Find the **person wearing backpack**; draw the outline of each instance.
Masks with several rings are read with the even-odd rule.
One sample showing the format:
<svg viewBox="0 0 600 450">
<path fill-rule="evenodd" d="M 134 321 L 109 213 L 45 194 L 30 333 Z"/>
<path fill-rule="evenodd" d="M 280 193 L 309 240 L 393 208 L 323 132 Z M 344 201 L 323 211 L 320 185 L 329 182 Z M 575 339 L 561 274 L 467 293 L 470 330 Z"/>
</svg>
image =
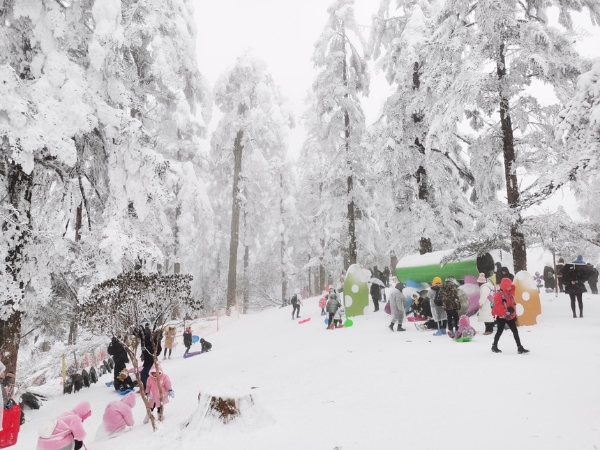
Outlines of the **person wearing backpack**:
<svg viewBox="0 0 600 450">
<path fill-rule="evenodd" d="M 485 325 L 485 330 L 484 335 L 489 335 L 493 333 L 494 319 L 492 312 L 493 298 L 496 290 L 491 280 L 487 279 L 484 273 L 480 273 L 477 280 L 480 292 L 479 301 L 478 322 L 483 322 Z"/>
<path fill-rule="evenodd" d="M 437 324 L 438 330 L 432 335 L 437 336 L 441 336 L 446 334 L 447 315 L 444 309 L 440 290 L 442 286 L 442 281 L 440 277 L 435 277 L 432 282 L 431 287 L 431 293 L 429 294 L 432 317 Z"/>
<path fill-rule="evenodd" d="M 295 319 L 294 315 L 296 314 L 296 318 L 299 318 L 300 307 L 302 304 L 301 299 L 302 301 L 302 298 L 299 290 L 296 290 L 293 295 L 291 299 L 291 303 L 293 307 L 292 314 L 292 319 Z"/>
<path fill-rule="evenodd" d="M 519 335 L 516 323 L 517 316 L 516 309 L 516 303 L 514 297 L 516 288 L 509 278 L 503 278 L 500 284 L 500 289 L 494 294 L 494 306 L 492 310 L 492 314 L 498 317 L 498 326 L 491 350 L 495 353 L 502 353 L 498 346 L 498 342 L 503 333 L 506 324 L 511 329 L 520 355 L 530 352 L 522 346 Z"/>
<path fill-rule="evenodd" d="M 39 437 L 37 445 L 37 450 L 78 450 L 82 448 L 86 433 L 82 423 L 91 415 L 91 405 L 87 400 L 77 404 L 73 410 L 62 414 L 57 419 L 52 419 L 43 424 L 39 431 Z"/>
<path fill-rule="evenodd" d="M 461 308 L 461 304 L 458 291 L 458 281 L 453 277 L 447 277 L 444 282 L 444 285 L 441 287 L 440 292 L 442 298 L 443 308 L 445 310 L 447 317 L 448 333 L 449 337 L 454 338 L 455 334 L 458 330 L 459 312 Z"/>
<path fill-rule="evenodd" d="M 341 308 L 341 303 L 338 301 L 337 296 L 335 289 L 332 287 L 330 288 L 329 297 L 326 306 L 326 310 L 329 316 L 327 329 L 334 329 L 334 322 L 333 322 L 335 314 L 340 306 Z"/>
</svg>

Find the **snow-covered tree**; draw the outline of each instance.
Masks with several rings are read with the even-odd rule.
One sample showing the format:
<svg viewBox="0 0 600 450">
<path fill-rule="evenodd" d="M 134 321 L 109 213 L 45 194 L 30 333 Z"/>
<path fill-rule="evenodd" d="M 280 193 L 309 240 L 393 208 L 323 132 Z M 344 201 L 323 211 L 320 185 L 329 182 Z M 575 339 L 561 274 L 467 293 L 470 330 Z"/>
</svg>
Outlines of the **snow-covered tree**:
<svg viewBox="0 0 600 450">
<path fill-rule="evenodd" d="M 434 146 L 428 144 L 426 137 L 431 124 L 430 109 L 434 100 L 427 94 L 431 87 L 425 84 L 426 75 L 432 68 L 427 43 L 435 29 L 434 21 L 443 1 L 433 1 L 382 0 L 378 13 L 374 16 L 370 42 L 371 50 L 377 68 L 383 71 L 388 82 L 397 89 L 385 102 L 382 116 L 370 129 L 365 141 L 376 149 L 378 172 L 385 174 L 386 181 L 380 194 L 385 216 L 384 222 L 393 248 L 408 247 L 413 252 L 417 243 L 421 254 L 460 242 L 469 231 L 474 211 L 467 197 L 473 177 L 469 170 L 459 136 L 451 136 Z M 403 224 L 403 234 L 397 233 L 395 228 L 399 222 Z"/>
<path fill-rule="evenodd" d="M 598 12 L 596 2 L 544 1 L 448 0 L 437 17 L 436 29 L 428 45 L 430 70 L 425 74 L 435 104 L 431 109 L 431 119 L 425 145 L 434 149 L 455 136 L 466 121 L 477 134 L 476 155 L 471 154 L 478 167 L 478 175 L 485 175 L 483 168 L 502 160 L 507 204 L 501 215 L 509 230 L 515 270 L 527 269 L 526 243 L 523 231 L 523 210 L 545 199 L 555 191 L 556 185 L 542 177 L 522 189 L 520 177 L 525 173 L 539 176 L 542 170 L 552 170 L 561 149 L 552 138 L 559 108 L 555 105 L 543 106 L 530 89 L 534 82 L 541 82 L 553 89 L 560 103 L 565 103 L 572 93 L 574 80 L 582 68 L 582 61 L 573 47 L 571 12 L 589 4 Z M 553 6 L 559 7 L 559 27 L 550 24 L 546 11 Z M 494 188 L 496 180 L 478 182 L 481 190 L 485 184 Z"/>
<path fill-rule="evenodd" d="M 214 89 L 215 101 L 223 115 L 212 137 L 212 149 L 217 170 L 225 174 L 231 182 L 232 189 L 231 206 L 231 223 L 229 245 L 229 259 L 227 289 L 227 309 L 236 305 L 238 251 L 240 239 L 240 221 L 243 210 L 247 221 L 251 220 L 247 215 L 252 214 L 252 209 L 243 207 L 248 200 L 244 198 L 244 190 L 249 191 L 252 183 L 258 181 L 255 177 L 244 180 L 244 172 L 251 173 L 244 165 L 250 160 L 267 161 L 282 152 L 281 147 L 288 129 L 293 123 L 291 117 L 271 76 L 264 61 L 249 52 L 238 58 L 235 65 L 224 72 L 219 78 Z M 257 225 L 264 217 L 256 217 Z M 219 189 L 223 190 L 224 186 L 220 184 Z"/>
<path fill-rule="evenodd" d="M 329 18 L 323 31 L 316 42 L 312 59 L 315 67 L 319 71 L 313 84 L 314 106 L 307 121 L 309 136 L 305 149 L 307 153 L 305 160 L 313 160 L 312 167 L 322 165 L 315 183 L 307 179 L 320 202 L 316 207 L 326 214 L 322 215 L 319 232 L 331 233 L 337 242 L 336 247 L 325 250 L 327 237 L 323 234 L 319 237 L 322 250 L 341 256 L 344 267 L 356 263 L 359 246 L 357 223 L 360 217 L 367 223 L 370 214 L 364 180 L 360 179 L 367 169 L 366 159 L 360 146 L 365 126 L 365 120 L 360 101 L 360 95 L 368 95 L 369 81 L 366 62 L 363 55 L 364 42 L 354 15 L 354 0 L 335 0 L 328 9 Z"/>
</svg>

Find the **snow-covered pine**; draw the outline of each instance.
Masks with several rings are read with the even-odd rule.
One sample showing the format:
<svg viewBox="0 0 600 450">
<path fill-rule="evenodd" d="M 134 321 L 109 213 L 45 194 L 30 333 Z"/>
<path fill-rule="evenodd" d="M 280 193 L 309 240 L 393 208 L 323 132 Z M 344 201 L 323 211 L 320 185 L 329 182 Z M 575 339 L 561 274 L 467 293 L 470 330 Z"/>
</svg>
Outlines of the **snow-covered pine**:
<svg viewBox="0 0 600 450">
<path fill-rule="evenodd" d="M 364 41 L 354 16 L 354 0 L 336 0 L 328 8 L 329 17 L 324 29 L 316 42 L 312 60 L 318 73 L 313 84 L 314 101 L 306 113 L 309 137 L 304 147 L 303 163 L 307 166 L 304 188 L 308 188 L 314 193 L 312 197 L 315 201 L 303 214 L 317 218 L 316 228 L 320 234 L 311 251 L 317 257 L 338 260 L 334 267 L 346 267 L 357 262 L 361 230 L 377 228 L 371 222 L 370 197 L 367 192 L 368 160 L 360 145 L 365 127 L 365 118 L 360 102 L 360 95 L 368 95 L 369 81 L 366 62 L 363 55 Z M 321 167 L 315 172 L 321 175 L 313 182 L 307 168 Z"/>
<path fill-rule="evenodd" d="M 382 0 L 378 14 L 374 16 L 370 40 L 370 48 L 377 70 L 383 70 L 387 81 L 397 89 L 385 102 L 382 117 L 368 129 L 365 141 L 378 149 L 374 163 L 377 171 L 384 174 L 385 183 L 380 183 L 381 210 L 386 224 L 384 234 L 389 240 L 390 249 L 404 248 L 408 251 L 425 253 L 455 245 L 467 236 L 476 213 L 468 197 L 474 180 L 464 154 L 465 138 L 459 135 L 447 135 L 442 142 L 428 142 L 426 136 L 432 125 L 431 109 L 436 99 L 435 88 L 428 75 L 433 70 L 428 43 L 436 29 L 436 17 L 444 2 L 436 0 L 413 1 L 399 0 Z M 397 233 L 398 223 L 402 223 L 403 234 Z"/>
<path fill-rule="evenodd" d="M 215 102 L 223 114 L 212 136 L 211 144 L 216 173 L 224 177 L 225 183 L 217 186 L 221 193 L 217 200 L 222 209 L 227 204 L 231 205 L 231 224 L 229 242 L 229 260 L 227 286 L 227 310 L 237 305 L 237 279 L 238 249 L 241 235 L 240 230 L 242 219 L 247 224 L 254 224 L 264 232 L 269 230 L 268 223 L 269 215 L 265 215 L 252 206 L 268 206 L 264 201 L 276 191 L 263 189 L 268 185 L 277 188 L 279 184 L 279 175 L 275 177 L 275 183 L 263 178 L 265 174 L 262 170 L 255 172 L 261 164 L 268 172 L 269 161 L 275 157 L 281 158 L 286 149 L 287 130 L 293 125 L 293 119 L 287 106 L 267 69 L 266 62 L 248 51 L 237 59 L 235 65 L 226 70 L 219 78 L 214 88 Z M 222 198 L 225 188 L 230 182 L 232 187 L 232 197 L 227 200 Z M 273 202 L 272 207 L 277 208 L 279 202 Z M 249 240 L 244 243 L 249 246 Z M 278 222 L 275 229 L 279 228 Z"/>
<path fill-rule="evenodd" d="M 542 82 L 554 91 L 559 103 L 565 103 L 572 93 L 575 79 L 583 66 L 581 59 L 573 47 L 573 40 L 569 26 L 571 12 L 581 8 L 581 4 L 556 0 L 543 2 L 449 0 L 445 2 L 436 19 L 436 29 L 428 45 L 430 71 L 425 72 L 424 82 L 431 87 L 435 102 L 431 110 L 431 120 L 425 145 L 434 148 L 454 139 L 467 121 L 479 137 L 476 149 L 479 154 L 474 160 L 485 166 L 502 157 L 507 197 L 507 204 L 501 215 L 508 228 L 516 272 L 527 268 L 525 237 L 523 231 L 523 210 L 542 201 L 554 192 L 558 185 L 552 181 L 552 172 L 562 150 L 553 137 L 555 123 L 559 109 L 558 104 L 542 105 L 530 90 L 533 82 Z M 559 21 L 563 28 L 549 24 L 546 9 L 553 6 L 560 7 Z M 535 178 L 534 182 L 524 188 L 520 185 L 524 173 Z M 480 187 L 497 185 L 495 179 L 488 182 L 477 181 Z M 477 177 L 486 177 L 486 171 L 477 169 Z M 488 209 L 483 211 L 482 220 L 486 219 Z"/>
</svg>

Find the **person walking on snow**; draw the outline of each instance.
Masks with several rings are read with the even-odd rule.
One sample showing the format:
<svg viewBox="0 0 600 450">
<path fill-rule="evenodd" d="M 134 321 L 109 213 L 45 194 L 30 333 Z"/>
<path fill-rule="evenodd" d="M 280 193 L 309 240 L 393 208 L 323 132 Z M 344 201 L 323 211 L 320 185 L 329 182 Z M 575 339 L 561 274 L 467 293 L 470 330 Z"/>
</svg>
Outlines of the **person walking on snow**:
<svg viewBox="0 0 600 450">
<path fill-rule="evenodd" d="M 165 327 L 165 336 L 164 349 L 163 360 L 167 358 L 167 352 L 168 354 L 168 358 L 171 359 L 172 350 L 174 346 L 176 333 L 176 328 L 173 326 Z"/>
<path fill-rule="evenodd" d="M 487 279 L 484 273 L 480 273 L 477 281 L 479 285 L 480 292 L 479 301 L 478 322 L 483 322 L 485 325 L 485 330 L 484 335 L 488 335 L 493 333 L 494 319 L 492 312 L 493 296 L 496 290 L 491 280 Z"/>
<path fill-rule="evenodd" d="M 500 289 L 494 294 L 494 306 L 492 310 L 492 314 L 498 317 L 497 324 L 497 329 L 491 350 L 495 353 L 502 353 L 498 346 L 498 342 L 504 331 L 505 325 L 509 327 L 513 334 L 518 350 L 519 355 L 530 352 L 522 346 L 519 335 L 516 323 L 517 314 L 516 311 L 516 303 L 514 299 L 515 290 L 515 286 L 509 278 L 503 278 L 500 284 Z"/>
<path fill-rule="evenodd" d="M 174 395 L 172 388 L 171 381 L 168 375 L 163 372 L 159 366 L 159 372 L 153 371 L 148 378 L 146 389 L 146 393 L 149 397 L 149 405 L 152 413 L 156 407 L 159 415 L 159 418 L 164 417 L 164 407 L 169 401 L 169 397 Z M 149 422 L 150 418 L 147 414 L 143 421 L 144 425 Z M 160 382 L 161 388 L 159 391 L 159 383 L 158 379 L 160 376 Z M 162 399 L 160 395 L 160 390 L 162 390 Z"/>
<path fill-rule="evenodd" d="M 371 285 L 370 289 L 370 293 L 373 301 L 374 307 L 374 312 L 378 311 L 379 309 L 379 302 L 381 299 L 381 288 L 378 283 L 373 282 Z"/>
<path fill-rule="evenodd" d="M 406 299 L 402 292 L 404 288 L 403 284 L 399 282 L 395 286 L 390 295 L 389 301 L 391 316 L 391 323 L 388 328 L 392 331 L 394 331 L 394 324 L 397 323 L 397 331 L 406 331 L 402 326 L 405 317 L 406 305 Z"/>
<path fill-rule="evenodd" d="M 325 309 L 327 302 L 328 298 L 328 294 L 325 294 L 324 296 L 319 299 L 319 303 L 318 304 L 319 308 L 321 308 L 321 316 L 326 315 Z"/>
<path fill-rule="evenodd" d="M 334 327 L 337 328 L 342 326 L 342 320 L 343 316 L 345 313 L 345 309 L 343 305 L 340 305 L 340 306 L 337 310 L 334 316 Z"/>
<path fill-rule="evenodd" d="M 432 282 L 431 287 L 431 293 L 429 294 L 432 316 L 433 320 L 437 322 L 438 330 L 432 335 L 437 336 L 441 336 L 446 334 L 447 315 L 443 307 L 443 303 L 440 290 L 442 286 L 442 281 L 440 277 L 435 277 Z"/>
<path fill-rule="evenodd" d="M 585 283 L 589 277 L 589 270 L 584 261 L 582 255 L 578 255 L 571 265 L 565 266 L 561 269 L 563 284 L 564 282 L 564 292 L 570 296 L 573 318 L 577 318 L 575 300 L 577 300 L 580 314 L 579 317 L 583 318 L 583 301 L 582 297 L 584 292 L 588 292 L 585 286 Z"/>
<path fill-rule="evenodd" d="M 116 337 L 112 337 L 111 343 L 107 346 L 107 353 L 112 356 L 114 364 L 114 374 L 113 379 L 116 379 L 120 373 L 126 366 L 129 361 L 127 352 L 120 341 Z"/>
<path fill-rule="evenodd" d="M 562 270 L 564 267 L 564 259 L 561 257 L 556 265 L 556 274 L 558 283 L 559 291 L 560 293 L 564 292 L 564 286 L 563 279 Z"/>
<path fill-rule="evenodd" d="M 130 392 L 123 397 L 120 401 L 114 401 L 107 404 L 103 416 L 103 421 L 96 434 L 95 440 L 97 441 L 105 439 L 125 430 L 128 427 L 132 427 L 134 424 L 133 412 L 132 411 L 136 404 L 136 395 Z"/>
<path fill-rule="evenodd" d="M 40 429 L 40 435 L 37 445 L 37 450 L 78 450 L 82 448 L 86 433 L 82 423 L 91 415 L 91 404 L 87 401 L 82 401 L 70 411 L 62 414 L 52 424 L 54 428 L 50 430 Z"/>
<path fill-rule="evenodd" d="M 293 307 L 292 314 L 292 319 L 294 319 L 294 315 L 296 314 L 296 318 L 299 318 L 300 307 L 302 304 L 302 298 L 300 294 L 300 291 L 297 289 L 294 293 L 291 299 L 291 303 Z"/>
<path fill-rule="evenodd" d="M 334 288 L 330 288 L 329 297 L 326 306 L 326 310 L 329 316 L 328 319 L 328 324 L 327 329 L 333 329 L 334 325 L 333 319 L 336 312 L 341 307 L 341 303 L 338 301 L 336 292 Z"/>
<path fill-rule="evenodd" d="M 458 331 L 459 312 L 461 308 L 461 303 L 459 297 L 457 280 L 453 277 L 447 277 L 443 285 L 440 290 L 440 294 L 442 298 L 443 308 L 446 312 L 448 323 L 448 334 L 451 338 L 455 338 L 455 332 Z"/>
<path fill-rule="evenodd" d="M 192 344 L 192 331 L 190 326 L 188 326 L 188 328 L 187 326 L 183 335 L 183 339 L 184 345 L 186 349 L 184 353 L 185 356 L 189 351 Z"/>
</svg>

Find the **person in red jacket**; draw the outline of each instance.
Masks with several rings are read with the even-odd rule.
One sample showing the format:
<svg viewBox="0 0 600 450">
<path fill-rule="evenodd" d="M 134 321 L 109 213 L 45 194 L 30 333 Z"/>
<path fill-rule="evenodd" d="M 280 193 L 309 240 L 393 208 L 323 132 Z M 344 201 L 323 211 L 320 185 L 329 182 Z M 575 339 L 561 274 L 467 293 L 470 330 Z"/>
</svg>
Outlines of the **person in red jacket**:
<svg viewBox="0 0 600 450">
<path fill-rule="evenodd" d="M 492 310 L 492 314 L 498 317 L 497 326 L 498 326 L 491 351 L 495 353 L 502 353 L 498 346 L 498 342 L 503 332 L 506 324 L 511 329 L 514 338 L 517 345 L 519 354 L 529 353 L 529 351 L 522 346 L 519 335 L 516 323 L 517 314 L 516 311 L 516 303 L 514 297 L 515 291 L 515 287 L 510 278 L 502 278 L 499 289 L 494 296 L 494 306 Z"/>
</svg>

